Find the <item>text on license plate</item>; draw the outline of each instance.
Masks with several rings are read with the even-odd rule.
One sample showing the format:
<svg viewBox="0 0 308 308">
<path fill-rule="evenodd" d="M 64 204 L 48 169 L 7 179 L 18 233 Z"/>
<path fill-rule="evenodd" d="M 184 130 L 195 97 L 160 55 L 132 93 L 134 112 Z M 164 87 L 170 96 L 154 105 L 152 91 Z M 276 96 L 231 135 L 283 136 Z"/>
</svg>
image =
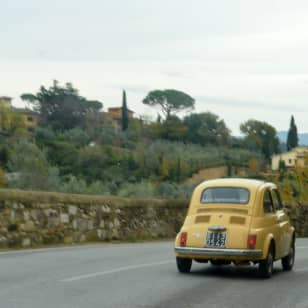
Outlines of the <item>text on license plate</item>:
<svg viewBox="0 0 308 308">
<path fill-rule="evenodd" d="M 206 238 L 206 246 L 209 247 L 225 247 L 226 237 L 226 232 L 208 232 Z"/>
</svg>

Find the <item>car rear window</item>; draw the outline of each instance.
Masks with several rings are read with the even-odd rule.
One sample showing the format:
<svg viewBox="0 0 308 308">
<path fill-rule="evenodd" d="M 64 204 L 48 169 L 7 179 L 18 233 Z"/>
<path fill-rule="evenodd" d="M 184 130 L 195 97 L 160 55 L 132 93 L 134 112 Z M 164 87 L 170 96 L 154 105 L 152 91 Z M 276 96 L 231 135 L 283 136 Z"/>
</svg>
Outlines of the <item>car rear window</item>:
<svg viewBox="0 0 308 308">
<path fill-rule="evenodd" d="M 202 193 L 201 199 L 201 203 L 207 204 L 210 203 L 221 203 L 242 204 L 247 204 L 249 201 L 250 194 L 248 189 L 240 187 L 209 187 L 211 188 L 206 188 Z"/>
</svg>

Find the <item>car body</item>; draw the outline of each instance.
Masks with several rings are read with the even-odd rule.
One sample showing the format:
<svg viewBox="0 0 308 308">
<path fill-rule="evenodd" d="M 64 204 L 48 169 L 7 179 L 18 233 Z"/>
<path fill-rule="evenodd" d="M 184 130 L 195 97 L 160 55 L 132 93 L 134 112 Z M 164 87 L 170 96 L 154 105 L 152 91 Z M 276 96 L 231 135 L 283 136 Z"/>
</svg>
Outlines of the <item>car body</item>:
<svg viewBox="0 0 308 308">
<path fill-rule="evenodd" d="M 284 211 L 278 190 L 275 184 L 258 180 L 244 179 L 228 179 L 206 180 L 196 187 L 192 195 L 187 215 L 183 225 L 175 240 L 175 252 L 178 270 L 185 273 L 190 271 L 192 260 L 205 263 L 209 261 L 214 265 L 235 264 L 258 264 L 260 276 L 271 277 L 274 261 L 281 259 L 283 268 L 290 271 L 294 265 L 295 247 L 295 229 L 290 223 L 288 216 Z"/>
</svg>

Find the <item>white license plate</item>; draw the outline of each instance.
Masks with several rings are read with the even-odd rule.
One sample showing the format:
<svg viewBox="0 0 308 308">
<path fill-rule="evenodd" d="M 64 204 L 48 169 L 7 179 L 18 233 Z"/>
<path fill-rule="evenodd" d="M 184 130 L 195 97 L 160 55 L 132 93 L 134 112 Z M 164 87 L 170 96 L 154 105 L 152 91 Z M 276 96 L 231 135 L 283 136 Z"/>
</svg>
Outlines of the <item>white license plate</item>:
<svg viewBox="0 0 308 308">
<path fill-rule="evenodd" d="M 209 247 L 217 247 L 221 248 L 225 247 L 226 237 L 226 232 L 208 232 L 206 238 L 206 246 Z"/>
</svg>

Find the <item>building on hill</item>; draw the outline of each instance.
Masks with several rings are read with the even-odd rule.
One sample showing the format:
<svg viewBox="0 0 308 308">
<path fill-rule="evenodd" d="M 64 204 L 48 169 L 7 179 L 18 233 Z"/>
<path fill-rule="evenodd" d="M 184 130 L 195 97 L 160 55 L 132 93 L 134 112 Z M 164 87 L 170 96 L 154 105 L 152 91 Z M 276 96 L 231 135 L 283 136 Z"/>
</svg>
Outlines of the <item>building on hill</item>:
<svg viewBox="0 0 308 308">
<path fill-rule="evenodd" d="M 10 106 L 11 106 L 12 101 L 12 97 L 6 96 L 0 96 L 0 101 L 1 101 Z"/>
<path fill-rule="evenodd" d="M 114 126 L 116 130 L 119 130 L 121 128 L 122 116 L 122 107 L 110 107 L 112 108 L 108 108 L 108 112 L 100 112 L 101 118 L 103 122 L 108 122 L 113 126 Z M 133 111 L 128 109 L 128 116 L 129 120 L 134 121 L 139 119 L 134 118 L 134 113 Z"/>
<path fill-rule="evenodd" d="M 9 113 L 16 114 L 20 115 L 22 118 L 28 131 L 31 132 L 34 130 L 38 123 L 39 114 L 27 108 L 17 108 L 12 106 L 12 98 L 7 96 L 0 96 L 0 101 L 4 103 Z"/>
<path fill-rule="evenodd" d="M 38 124 L 39 114 L 27 108 L 16 108 L 12 107 L 11 110 L 11 112 L 21 115 L 25 123 L 26 127 L 29 132 L 33 132 L 36 127 L 37 127 Z"/>
<path fill-rule="evenodd" d="M 108 108 L 108 114 L 110 114 L 114 121 L 118 123 L 116 124 L 119 126 L 121 126 L 122 116 L 122 107 L 111 107 L 113 108 Z M 134 112 L 133 111 L 128 109 L 128 117 L 131 121 L 132 120 L 134 116 Z"/>
<path fill-rule="evenodd" d="M 286 167 L 289 168 L 293 168 L 297 167 L 302 168 L 308 166 L 307 160 L 308 156 L 308 147 L 296 147 L 289 151 L 275 155 L 272 156 L 272 170 L 277 171 L 279 168 L 280 161 L 283 161 Z"/>
</svg>

